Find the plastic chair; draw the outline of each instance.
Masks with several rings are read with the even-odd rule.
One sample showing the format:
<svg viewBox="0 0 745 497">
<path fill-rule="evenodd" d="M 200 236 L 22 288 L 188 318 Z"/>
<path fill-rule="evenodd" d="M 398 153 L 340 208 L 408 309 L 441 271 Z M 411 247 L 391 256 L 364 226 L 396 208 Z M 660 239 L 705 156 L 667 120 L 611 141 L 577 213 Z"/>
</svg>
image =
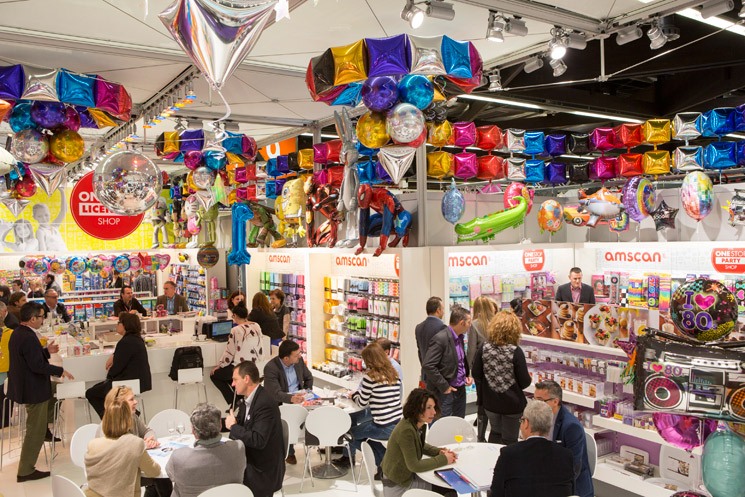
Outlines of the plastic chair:
<svg viewBox="0 0 745 497">
<path fill-rule="evenodd" d="M 302 429 L 308 415 L 308 410 L 297 404 L 283 404 L 279 406 L 281 418 L 287 422 L 289 430 L 288 444 L 293 444 L 300 443 L 302 436 Z"/>
<path fill-rule="evenodd" d="M 99 424 L 91 423 L 83 426 L 77 429 L 73 435 L 70 442 L 70 457 L 73 464 L 83 469 L 84 475 L 87 477 L 84 458 L 90 441 L 98 437 L 98 433 L 100 426 Z"/>
<path fill-rule="evenodd" d="M 370 445 L 366 441 L 361 444 L 362 453 L 364 458 L 363 462 L 368 478 L 373 496 L 374 497 L 383 497 L 384 493 L 382 487 L 382 483 L 375 480 L 375 475 L 377 471 L 375 464 L 374 454 Z"/>
<path fill-rule="evenodd" d="M 52 475 L 52 493 L 53 497 L 85 497 L 85 494 L 77 484 L 69 479 L 59 475 Z"/>
<path fill-rule="evenodd" d="M 178 379 L 175 386 L 174 409 L 178 409 L 178 395 L 180 387 L 186 385 L 195 385 L 203 388 L 205 402 L 207 402 L 207 391 L 205 383 L 203 382 L 204 376 L 203 368 L 191 368 L 187 369 L 178 369 Z M 200 403 L 199 388 L 197 390 L 197 402 Z"/>
<path fill-rule="evenodd" d="M 327 470 L 334 468 L 331 459 L 331 447 L 344 447 L 351 461 L 351 453 L 348 441 L 344 439 L 340 441 L 341 437 L 348 432 L 351 426 L 351 419 L 348 413 L 337 407 L 331 406 L 324 406 L 312 410 L 308 415 L 305 422 L 305 427 L 308 434 L 315 436 L 318 440 L 317 447 L 326 447 L 325 466 Z M 308 441 L 307 436 L 304 445 L 306 454 L 303 475 L 301 482 L 301 493 L 306 472 L 310 472 L 312 486 L 313 484 L 313 476 L 308 455 Z M 353 465 L 350 469 L 355 487 L 357 492 L 357 484 Z"/>
<path fill-rule="evenodd" d="M 155 437 L 158 438 L 174 435 L 169 432 L 169 423 L 172 423 L 172 429 L 182 423 L 184 427 L 184 433 L 191 434 L 192 428 L 190 420 L 190 415 L 183 411 L 175 409 L 166 409 L 159 412 L 149 421 L 148 425 L 155 433 Z"/>
<path fill-rule="evenodd" d="M 281 419 L 282 427 L 283 439 L 285 447 L 285 459 L 288 457 L 290 444 L 289 441 L 289 427 L 288 423 L 285 419 Z M 280 490 L 283 497 L 284 495 L 284 487 L 283 485 Z"/>
<path fill-rule="evenodd" d="M 455 443 L 455 435 L 462 435 L 465 442 L 476 442 L 476 434 L 471 423 L 462 418 L 454 416 L 448 416 L 435 421 L 428 431 L 426 441 L 430 444 L 439 447 L 446 445 Z"/>
<path fill-rule="evenodd" d="M 2 404 L 2 419 L 4 420 L 7 412 L 9 421 L 7 429 L 0 429 L 0 470 L 2 469 L 3 459 L 5 452 L 5 439 L 8 438 L 8 453 L 12 452 L 12 440 L 13 436 L 12 432 L 13 422 L 15 421 L 18 428 L 18 438 L 20 446 L 22 438 L 22 428 L 25 424 L 25 411 L 19 405 L 17 411 L 17 416 L 13 416 L 13 408 L 14 404 L 8 397 L 8 378 L 5 378 L 3 385 L 4 396 Z"/>
<path fill-rule="evenodd" d="M 586 448 L 588 457 L 589 465 L 589 469 L 592 477 L 594 475 L 597 463 L 597 444 L 592 434 L 585 432 Z"/>
<path fill-rule="evenodd" d="M 92 423 L 90 405 L 85 396 L 85 382 L 81 381 L 75 382 L 66 382 L 57 384 L 56 395 L 57 399 L 54 406 L 54 414 L 53 431 L 55 435 L 52 442 L 52 452 L 55 453 L 56 441 L 56 435 L 60 435 L 64 448 L 64 435 L 60 421 L 60 417 L 62 404 L 65 400 L 78 401 L 84 402 L 87 411 L 88 423 Z"/>
<path fill-rule="evenodd" d="M 441 494 L 428 490 L 424 489 L 411 489 L 404 492 L 403 497 L 436 497 Z"/>
<path fill-rule="evenodd" d="M 200 494 L 199 497 L 253 497 L 253 494 L 249 488 L 242 484 L 232 483 L 211 488 Z"/>
<path fill-rule="evenodd" d="M 120 386 L 126 386 L 132 389 L 134 396 L 138 398 L 138 403 L 141 409 L 142 413 L 142 418 L 145 423 L 147 423 L 147 418 L 145 410 L 145 404 L 141 394 L 141 388 L 139 379 L 132 379 L 128 380 L 112 381 L 112 389 L 115 389 Z"/>
</svg>

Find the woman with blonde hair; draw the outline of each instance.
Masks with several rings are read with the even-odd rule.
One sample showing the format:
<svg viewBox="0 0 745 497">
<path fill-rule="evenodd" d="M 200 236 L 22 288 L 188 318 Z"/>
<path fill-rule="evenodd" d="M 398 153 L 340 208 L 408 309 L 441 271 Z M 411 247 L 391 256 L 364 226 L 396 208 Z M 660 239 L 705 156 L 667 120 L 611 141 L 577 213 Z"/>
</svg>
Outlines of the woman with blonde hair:
<svg viewBox="0 0 745 497">
<path fill-rule="evenodd" d="M 467 356 L 468 364 L 473 366 L 476 353 L 481 347 L 485 340 L 487 335 L 487 326 L 497 311 L 498 307 L 495 301 L 490 298 L 481 296 L 475 299 L 472 310 L 472 323 L 467 333 Z M 479 402 L 477 405 L 477 440 L 480 442 L 485 442 L 485 436 L 488 420 L 485 413 L 483 405 Z"/>
<path fill-rule="evenodd" d="M 499 311 L 487 325 L 487 339 L 475 356 L 472 373 L 477 386 L 478 403 L 483 406 L 491 427 L 488 442 L 508 445 L 517 442 L 520 423 L 520 417 L 527 402 L 523 391 L 531 382 L 524 354 L 519 345 L 521 326 L 519 318 L 512 311 Z"/>
<path fill-rule="evenodd" d="M 160 473 L 160 467 L 146 452 L 145 441 L 130 433 L 132 426 L 132 411 L 128 402 L 114 399 L 106 409 L 102 422 L 103 437 L 90 440 L 84 460 L 89 487 L 84 491 L 88 497 L 137 497 L 141 496 L 140 483 L 140 472 L 149 477 L 157 477 Z"/>
<path fill-rule="evenodd" d="M 401 382 L 387 355 L 377 341 L 365 346 L 361 353 L 367 369 L 357 390 L 351 396 L 358 406 L 370 408 L 371 418 L 357 424 L 349 430 L 353 440 L 350 444 L 351 460 L 345 457 L 333 461 L 341 465 L 353 465 L 355 452 L 361 448 L 361 442 L 368 439 L 381 440 L 387 440 L 398 422 L 402 417 L 401 392 Z M 384 446 L 377 442 L 370 442 L 371 447 L 375 455 L 375 464 L 379 467 L 385 452 Z"/>
</svg>

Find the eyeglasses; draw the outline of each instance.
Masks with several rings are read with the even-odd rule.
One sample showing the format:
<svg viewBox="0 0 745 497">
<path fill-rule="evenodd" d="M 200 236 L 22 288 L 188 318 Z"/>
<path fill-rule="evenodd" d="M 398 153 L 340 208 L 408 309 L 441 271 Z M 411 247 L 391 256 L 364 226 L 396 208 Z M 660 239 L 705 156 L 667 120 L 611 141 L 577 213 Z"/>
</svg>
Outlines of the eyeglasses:
<svg viewBox="0 0 745 497">
<path fill-rule="evenodd" d="M 547 398 L 545 399 L 534 397 L 534 400 L 537 400 L 545 402 L 549 402 L 550 400 L 554 400 L 557 398 Z"/>
</svg>

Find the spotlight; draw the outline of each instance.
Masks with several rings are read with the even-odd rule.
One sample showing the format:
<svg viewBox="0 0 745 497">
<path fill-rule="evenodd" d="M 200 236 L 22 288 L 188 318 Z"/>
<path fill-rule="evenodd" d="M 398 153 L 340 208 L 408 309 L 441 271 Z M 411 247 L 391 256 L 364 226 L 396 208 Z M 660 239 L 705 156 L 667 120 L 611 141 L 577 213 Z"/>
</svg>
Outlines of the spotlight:
<svg viewBox="0 0 745 497">
<path fill-rule="evenodd" d="M 622 29 L 617 32 L 616 41 L 618 45 L 623 45 L 629 43 L 643 37 L 643 31 L 639 26 L 633 25 L 632 26 L 628 26 Z"/>
<path fill-rule="evenodd" d="M 415 5 L 413 0 L 407 0 L 406 4 L 401 13 L 401 17 L 404 21 L 408 21 L 413 30 L 419 28 L 422 24 L 425 16 L 425 12 L 421 9 Z"/>
<path fill-rule="evenodd" d="M 489 84 L 488 91 L 493 92 L 502 91 L 503 89 L 501 82 L 501 77 L 499 71 L 498 71 L 493 74 L 489 75 Z"/>
<path fill-rule="evenodd" d="M 661 29 L 657 23 L 654 23 L 647 32 L 647 35 L 650 41 L 650 49 L 655 50 L 660 48 L 666 44 L 667 39 Z"/>
<path fill-rule="evenodd" d="M 565 40 L 567 47 L 572 49 L 579 50 L 584 50 L 587 45 L 587 41 L 586 36 L 580 33 L 576 33 L 572 32 L 565 35 Z"/>
<path fill-rule="evenodd" d="M 701 16 L 705 19 L 711 17 L 717 16 L 728 12 L 734 8 L 734 0 L 713 0 L 704 4 L 701 9 Z"/>
<path fill-rule="evenodd" d="M 567 46 L 563 40 L 563 31 L 559 28 L 553 28 L 551 32 L 552 38 L 548 45 L 549 49 L 549 54 L 551 58 L 555 60 L 563 58 L 565 55 L 567 50 Z"/>
<path fill-rule="evenodd" d="M 523 69 L 526 73 L 531 73 L 537 70 L 542 68 L 544 64 L 543 59 L 537 56 L 531 58 L 525 62 Z"/>
<path fill-rule="evenodd" d="M 659 26 L 663 33 L 667 41 L 673 41 L 677 40 L 680 36 L 680 29 L 674 25 L 674 20 L 672 15 L 660 17 Z"/>
<path fill-rule="evenodd" d="M 517 18 L 513 18 L 506 21 L 504 30 L 505 32 L 515 36 L 526 36 L 528 33 L 528 29 L 525 23 L 522 19 Z"/>
<path fill-rule="evenodd" d="M 453 4 L 445 2 L 441 0 L 431 0 L 427 7 L 426 12 L 427 16 L 433 18 L 447 20 L 449 21 L 454 19 L 455 15 L 454 8 Z"/>
<path fill-rule="evenodd" d="M 560 59 L 553 59 L 548 63 L 553 70 L 553 76 L 558 77 L 564 74 L 567 69 L 567 65 Z"/>
<path fill-rule="evenodd" d="M 504 42 L 504 35 L 503 33 L 505 26 L 504 18 L 500 16 L 495 12 L 490 12 L 486 36 L 486 39 L 493 42 Z"/>
</svg>

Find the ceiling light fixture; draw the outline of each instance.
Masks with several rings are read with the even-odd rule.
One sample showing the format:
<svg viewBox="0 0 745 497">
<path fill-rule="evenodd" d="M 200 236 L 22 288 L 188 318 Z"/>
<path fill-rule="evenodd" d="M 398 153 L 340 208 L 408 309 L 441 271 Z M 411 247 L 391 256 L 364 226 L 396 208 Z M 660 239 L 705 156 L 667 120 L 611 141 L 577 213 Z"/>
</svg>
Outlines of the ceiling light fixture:
<svg viewBox="0 0 745 497">
<path fill-rule="evenodd" d="M 515 18 L 507 19 L 504 30 L 505 32 L 515 36 L 526 36 L 528 33 L 528 29 L 525 22 L 521 19 L 516 17 Z"/>
<path fill-rule="evenodd" d="M 505 21 L 503 17 L 496 12 L 490 11 L 487 30 L 486 35 L 486 39 L 493 42 L 504 42 L 504 35 Z"/>
<path fill-rule="evenodd" d="M 727 19 L 718 17 L 703 18 L 698 10 L 689 8 L 676 13 L 682 16 L 708 25 L 720 29 L 742 36 L 745 36 L 745 26 Z"/>
<path fill-rule="evenodd" d="M 558 27 L 554 27 L 551 31 L 552 38 L 548 44 L 550 58 L 554 60 L 563 58 L 566 54 L 567 48 L 566 44 L 563 39 L 563 30 Z"/>
<path fill-rule="evenodd" d="M 669 42 L 677 40 L 680 36 L 680 30 L 674 23 L 674 18 L 671 14 L 660 18 L 659 22 L 659 26 L 666 38 Z"/>
<path fill-rule="evenodd" d="M 617 45 L 624 45 L 633 41 L 637 40 L 643 36 L 643 31 L 639 26 L 635 25 L 625 27 L 617 32 L 616 41 Z"/>
<path fill-rule="evenodd" d="M 650 49 L 654 50 L 658 49 L 662 47 L 666 44 L 667 40 L 657 21 L 648 29 L 647 34 L 650 41 Z"/>
<path fill-rule="evenodd" d="M 489 83 L 488 92 L 496 92 L 504 90 L 501 83 L 501 76 L 499 70 L 494 73 L 489 75 Z"/>
<path fill-rule="evenodd" d="M 454 7 L 452 3 L 448 3 L 444 1 L 440 0 L 430 0 L 427 7 L 426 12 L 427 16 L 433 18 L 446 20 L 450 21 L 454 19 L 455 15 Z"/>
<path fill-rule="evenodd" d="M 565 34 L 565 42 L 568 48 L 579 50 L 584 50 L 587 45 L 587 41 L 586 36 L 581 33 L 570 32 Z"/>
<path fill-rule="evenodd" d="M 407 0 L 405 7 L 401 10 L 401 18 L 405 21 L 409 23 L 412 29 L 416 29 L 420 27 L 424 21 L 425 13 L 423 10 L 415 5 L 413 0 Z"/>
<path fill-rule="evenodd" d="M 548 62 L 550 66 L 553 70 L 553 76 L 558 77 L 564 74 L 568 68 L 566 64 L 563 60 L 559 59 L 553 59 Z"/>
<path fill-rule="evenodd" d="M 726 13 L 730 11 L 734 8 L 734 0 L 713 0 L 704 4 L 701 9 L 701 16 L 706 19 L 707 18 L 717 16 Z"/>
<path fill-rule="evenodd" d="M 532 57 L 525 62 L 523 69 L 526 73 L 531 73 L 538 70 L 542 68 L 544 64 L 543 59 L 537 56 Z"/>
</svg>

